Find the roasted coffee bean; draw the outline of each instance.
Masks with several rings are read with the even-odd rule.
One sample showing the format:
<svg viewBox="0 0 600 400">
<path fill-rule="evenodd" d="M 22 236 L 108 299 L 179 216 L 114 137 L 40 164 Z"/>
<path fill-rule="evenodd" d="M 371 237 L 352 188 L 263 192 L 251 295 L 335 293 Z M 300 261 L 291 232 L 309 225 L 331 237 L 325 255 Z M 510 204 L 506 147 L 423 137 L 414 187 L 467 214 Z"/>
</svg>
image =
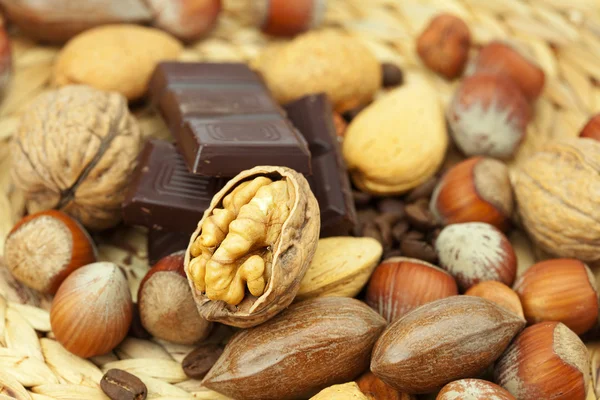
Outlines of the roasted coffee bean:
<svg viewBox="0 0 600 400">
<path fill-rule="evenodd" d="M 185 374 L 192 379 L 202 379 L 214 364 L 223 352 L 223 347 L 216 344 L 205 344 L 197 348 L 187 355 L 182 362 L 182 367 Z"/>
<path fill-rule="evenodd" d="M 351 122 L 366 106 L 361 105 L 348 110 L 342 114 L 342 115 L 347 122 Z"/>
<path fill-rule="evenodd" d="M 383 258 L 381 259 L 385 260 L 395 257 L 399 257 L 403 255 L 400 249 L 391 249 L 391 250 L 384 252 Z"/>
<path fill-rule="evenodd" d="M 404 235 L 403 240 L 405 239 L 414 240 L 423 240 L 425 239 L 425 235 L 424 233 L 419 231 L 411 230 Z"/>
<path fill-rule="evenodd" d="M 400 86 L 403 82 L 403 71 L 396 65 L 392 63 L 382 63 L 382 86 L 387 87 Z"/>
<path fill-rule="evenodd" d="M 437 223 L 435 217 L 428 208 L 428 201 L 422 198 L 423 201 L 418 201 L 414 203 L 408 204 L 405 208 L 406 213 L 406 217 L 409 222 L 413 228 L 426 232 L 436 227 Z"/>
<path fill-rule="evenodd" d="M 397 215 L 402 219 L 405 215 L 405 205 L 403 201 L 398 199 L 390 198 L 386 198 L 378 201 L 377 206 L 378 210 L 382 213 L 389 213 Z"/>
<path fill-rule="evenodd" d="M 355 205 L 360 207 L 361 206 L 365 206 L 369 204 L 372 199 L 372 197 L 370 194 L 358 191 L 352 191 L 352 195 L 354 200 Z"/>
<path fill-rule="evenodd" d="M 392 231 L 392 235 L 395 241 L 399 243 L 403 239 L 410 228 L 408 221 L 404 220 L 400 220 L 402 221 L 399 221 L 393 226 Z"/>
<path fill-rule="evenodd" d="M 433 247 L 427 243 L 423 241 L 416 240 L 410 239 L 403 239 L 400 245 L 400 249 L 403 256 L 413 258 L 419 259 L 427 262 L 435 264 L 437 261 L 437 255 Z"/>
<path fill-rule="evenodd" d="M 380 231 L 377 225 L 373 222 L 368 222 L 364 224 L 361 236 L 365 237 L 369 237 L 373 238 L 378 241 L 384 246 L 384 241 Z"/>
<path fill-rule="evenodd" d="M 101 379 L 100 386 L 103 392 L 112 400 L 144 400 L 147 396 L 147 389 L 145 384 L 137 377 L 125 371 L 117 369 L 109 369 Z"/>
<path fill-rule="evenodd" d="M 138 305 L 134 302 L 133 306 L 132 321 L 129 330 L 128 335 L 141 339 L 150 339 L 152 336 L 143 326 L 141 322 Z"/>
<path fill-rule="evenodd" d="M 418 200 L 423 199 L 429 199 L 433 193 L 434 190 L 438 182 L 438 177 L 430 177 L 427 181 L 413 189 L 406 195 L 405 200 L 408 203 L 412 203 Z"/>
<path fill-rule="evenodd" d="M 435 247 L 435 242 L 440 233 L 442 229 L 441 228 L 437 228 L 427 234 L 428 240 L 428 241 L 431 245 Z"/>
</svg>

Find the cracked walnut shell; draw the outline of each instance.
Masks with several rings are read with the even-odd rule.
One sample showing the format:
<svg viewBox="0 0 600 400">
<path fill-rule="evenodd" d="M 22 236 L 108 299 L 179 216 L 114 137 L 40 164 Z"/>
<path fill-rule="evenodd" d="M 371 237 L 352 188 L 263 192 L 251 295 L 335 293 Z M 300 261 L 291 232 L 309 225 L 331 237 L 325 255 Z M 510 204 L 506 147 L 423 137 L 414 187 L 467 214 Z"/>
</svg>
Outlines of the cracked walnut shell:
<svg viewBox="0 0 600 400">
<path fill-rule="evenodd" d="M 105 92 L 81 85 L 74 85 L 51 91 L 41 95 L 26 109 L 11 144 L 13 157 L 11 171 L 14 182 L 25 192 L 28 211 L 32 213 L 49 209 L 58 209 L 76 218 L 86 227 L 93 230 L 105 229 L 116 225 L 121 217 L 120 208 L 130 176 L 135 166 L 142 139 L 140 129 L 135 119 L 128 111 L 126 99 L 118 93 Z"/>
<path fill-rule="evenodd" d="M 548 253 L 557 257 L 576 258 L 584 262 L 592 262 L 600 260 L 600 208 L 597 203 L 600 196 L 600 143 L 592 139 L 576 138 L 563 141 L 550 143 L 526 160 L 513 174 L 511 178 L 518 206 L 518 211 L 525 228 L 535 243 Z"/>
<path fill-rule="evenodd" d="M 269 319 L 289 305 L 298 291 L 302 279 L 316 250 L 320 226 L 320 215 L 317 202 L 305 178 L 294 170 L 283 167 L 260 166 L 240 173 L 216 194 L 191 238 L 185 260 L 185 270 L 200 313 L 205 319 L 239 327 L 249 327 L 257 325 Z"/>
</svg>

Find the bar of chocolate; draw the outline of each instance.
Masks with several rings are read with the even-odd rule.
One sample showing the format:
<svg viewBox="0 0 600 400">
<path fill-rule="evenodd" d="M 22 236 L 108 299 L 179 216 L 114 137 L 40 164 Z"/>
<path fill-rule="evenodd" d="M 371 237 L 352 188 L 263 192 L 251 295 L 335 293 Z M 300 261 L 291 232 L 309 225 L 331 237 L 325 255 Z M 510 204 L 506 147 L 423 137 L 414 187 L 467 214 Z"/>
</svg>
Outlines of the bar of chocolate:
<svg viewBox="0 0 600 400">
<path fill-rule="evenodd" d="M 138 165 L 133 174 L 133 178 L 122 207 L 125 222 L 132 225 L 141 225 L 158 230 L 180 232 L 193 232 L 205 211 L 209 206 L 213 196 L 225 185 L 226 179 L 205 177 L 192 174 L 187 169 L 182 157 L 177 151 L 174 145 L 162 140 L 150 140 L 146 144 L 138 159 Z"/>
<path fill-rule="evenodd" d="M 300 131 L 308 142 L 312 157 L 312 176 L 307 177 L 312 190 L 319 203 L 321 216 L 321 236 L 349 235 L 356 222 L 356 213 L 349 180 L 338 142 L 332 117 L 332 107 L 326 95 L 321 94 L 306 96 L 284 106 L 290 120 Z"/>
<path fill-rule="evenodd" d="M 187 232 L 173 232 L 154 229 L 150 229 L 148 233 L 147 242 L 148 260 L 150 265 L 153 265 L 164 257 L 178 251 L 187 249 L 193 231 Z"/>
<path fill-rule="evenodd" d="M 193 173 L 205 176 L 234 176 L 240 172 L 258 165 L 270 165 L 287 166 L 307 175 L 311 173 L 310 152 L 307 144 L 302 136 L 287 119 L 281 109 L 271 97 L 261 78 L 244 64 L 220 64 L 163 62 L 158 65 L 150 82 L 149 91 L 150 95 L 170 129 L 189 170 Z"/>
</svg>

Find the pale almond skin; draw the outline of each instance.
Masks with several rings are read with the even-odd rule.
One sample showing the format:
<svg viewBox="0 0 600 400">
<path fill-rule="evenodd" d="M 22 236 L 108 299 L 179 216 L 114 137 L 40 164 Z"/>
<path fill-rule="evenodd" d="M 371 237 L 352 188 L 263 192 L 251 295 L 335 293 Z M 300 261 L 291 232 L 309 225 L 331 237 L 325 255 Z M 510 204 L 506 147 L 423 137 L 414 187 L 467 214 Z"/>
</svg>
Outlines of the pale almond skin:
<svg viewBox="0 0 600 400">
<path fill-rule="evenodd" d="M 490 301 L 481 298 L 469 296 L 453 296 L 423 305 L 390 325 L 378 340 L 373 350 L 371 368 L 374 374 L 388 384 L 403 392 L 415 394 L 431 392 L 454 380 L 474 376 L 481 372 L 498 358 L 509 344 L 511 340 L 525 325 L 525 321 L 514 314 Z"/>
<path fill-rule="evenodd" d="M 328 297 L 307 300 L 293 305 L 274 318 L 257 327 L 241 331 L 230 340 L 220 358 L 203 380 L 203 385 L 227 396 L 241 400 L 278 400 L 306 398 L 331 385 L 350 381 L 367 368 L 372 347 L 385 325 L 385 320 L 365 304 L 354 299 L 339 297 Z"/>
</svg>

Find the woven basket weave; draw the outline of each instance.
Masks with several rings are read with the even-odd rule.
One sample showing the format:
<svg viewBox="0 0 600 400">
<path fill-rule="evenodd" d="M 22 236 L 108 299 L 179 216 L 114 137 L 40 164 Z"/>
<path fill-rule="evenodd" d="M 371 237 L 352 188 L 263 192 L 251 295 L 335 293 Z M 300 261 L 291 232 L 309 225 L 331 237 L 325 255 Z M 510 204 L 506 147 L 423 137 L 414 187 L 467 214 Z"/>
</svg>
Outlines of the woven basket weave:
<svg viewBox="0 0 600 400">
<path fill-rule="evenodd" d="M 470 28 L 477 47 L 495 39 L 508 40 L 534 57 L 546 72 L 546 89 L 536 104 L 535 119 L 529 126 L 527 138 L 513 163 L 518 163 L 546 142 L 558 138 L 576 136 L 591 114 L 600 112 L 600 1 L 594 0 L 329 0 L 324 25 L 345 31 L 366 45 L 380 60 L 398 64 L 406 74 L 423 74 L 430 78 L 445 105 L 448 101 L 457 83 L 443 80 L 425 69 L 416 55 L 415 39 L 430 19 L 439 12 L 450 12 L 463 18 Z M 22 286 L 0 265 L 0 377 L 9 370 L 30 393 L 32 399 L 106 399 L 98 385 L 105 369 L 120 368 L 138 375 L 147 385 L 150 399 L 227 399 L 221 395 L 201 387 L 200 382 L 187 379 L 179 363 L 193 347 L 171 344 L 158 340 L 127 339 L 111 354 L 86 360 L 71 355 L 52 339 L 48 310 L 50 300 Z M 0 264 L 5 236 L 24 211 L 24 199 L 11 183 L 9 174 L 10 158 L 7 145 L 19 121 L 19 115 L 27 104 L 39 94 L 50 89 L 49 80 L 53 61 L 59 49 L 38 45 L 25 37 L 15 36 L 12 41 L 14 71 L 10 87 L 0 107 Z M 264 45 L 276 39 L 265 36 L 254 27 L 254 18 L 248 7 L 252 0 L 224 0 L 224 11 L 217 27 L 208 38 L 188 46 L 180 59 L 187 61 L 238 61 L 251 63 Z M 146 256 L 146 231 L 136 228 L 121 228 L 98 238 L 100 259 L 118 263 L 126 269 L 134 299 L 140 281 L 148 268 Z M 136 111 L 145 135 L 168 139 L 169 134 L 161 119 L 150 109 Z M 535 261 L 533 250 L 523 234 L 515 232 L 511 238 L 518 255 L 520 273 Z M 593 390 L 597 376 L 594 372 L 588 400 L 598 400 Z M 598 346 L 590 344 L 593 368 L 599 363 L 595 356 Z"/>
</svg>

